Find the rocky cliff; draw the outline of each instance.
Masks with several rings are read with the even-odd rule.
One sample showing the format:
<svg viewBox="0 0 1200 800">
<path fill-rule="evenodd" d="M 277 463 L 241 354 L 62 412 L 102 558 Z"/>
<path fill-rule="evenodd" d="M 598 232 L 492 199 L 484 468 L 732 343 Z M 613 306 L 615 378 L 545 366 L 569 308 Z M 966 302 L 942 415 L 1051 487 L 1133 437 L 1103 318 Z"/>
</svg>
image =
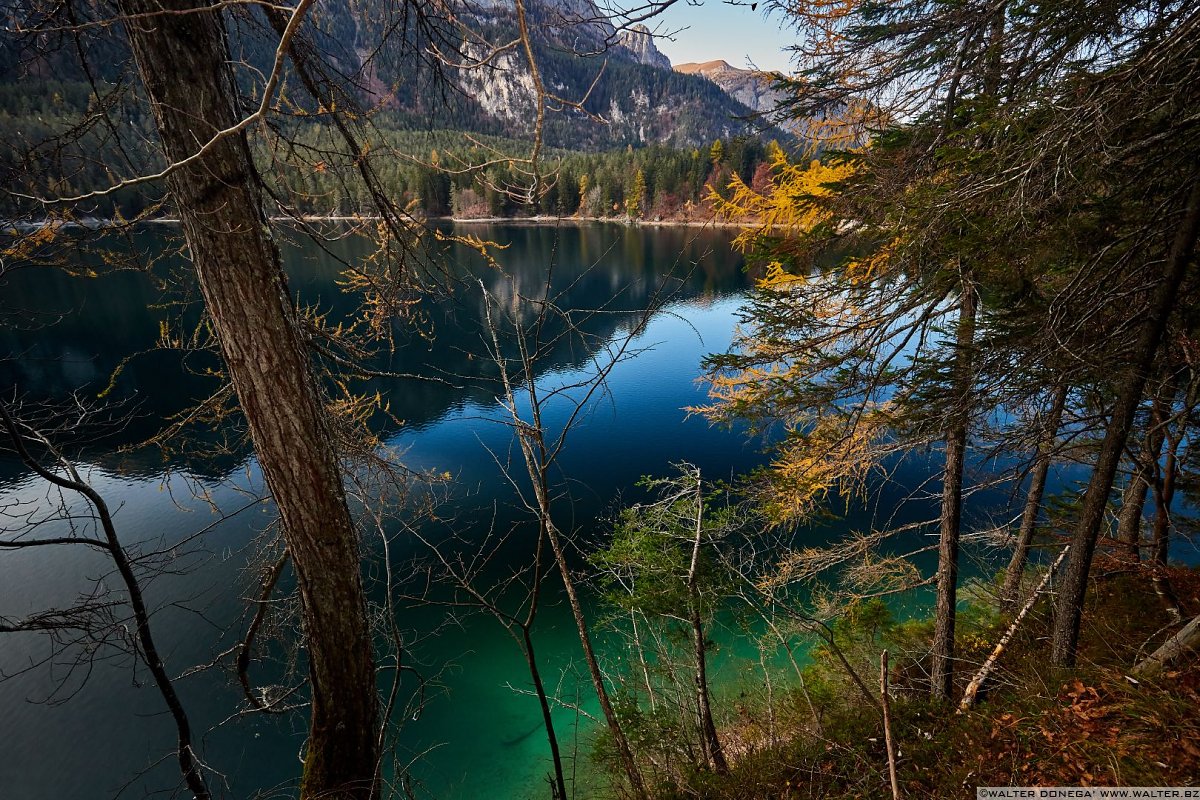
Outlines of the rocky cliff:
<svg viewBox="0 0 1200 800">
<path fill-rule="evenodd" d="M 692 62 L 675 65 L 674 69 L 681 74 L 703 77 L 713 82 L 732 98 L 758 114 L 769 116 L 775 113 L 784 97 L 782 93 L 772 88 L 772 83 L 778 76 L 774 73 L 735 68 L 722 59 L 698 63 Z"/>
<path fill-rule="evenodd" d="M 641 64 L 667 70 L 671 70 L 671 63 L 667 56 L 657 49 L 652 33 L 645 25 L 637 24 L 621 32 L 617 39 L 618 45 L 631 54 L 634 61 Z"/>
</svg>

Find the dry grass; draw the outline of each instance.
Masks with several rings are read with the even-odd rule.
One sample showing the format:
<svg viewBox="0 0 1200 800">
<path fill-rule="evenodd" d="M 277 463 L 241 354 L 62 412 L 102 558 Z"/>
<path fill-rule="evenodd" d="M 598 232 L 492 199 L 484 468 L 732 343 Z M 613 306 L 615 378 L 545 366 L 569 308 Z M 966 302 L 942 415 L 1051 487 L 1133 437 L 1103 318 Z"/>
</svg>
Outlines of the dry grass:
<svg viewBox="0 0 1200 800">
<path fill-rule="evenodd" d="M 1133 664 L 1172 632 L 1147 574 L 1122 571 L 1117 564 L 1099 563 L 1081 637 L 1079 667 L 1069 670 L 1054 670 L 1048 664 L 1048 609 L 1031 618 L 1002 660 L 997 680 L 973 712 L 963 715 L 929 704 L 919 693 L 896 697 L 894 730 L 900 750 L 899 774 L 904 794 L 910 798 L 973 798 L 978 785 L 1200 786 L 1200 658 L 1187 662 L 1153 680 L 1135 681 L 1128 677 Z M 890 798 L 879 717 L 853 695 L 836 690 L 818 698 L 822 719 L 821 734 L 816 733 L 806 703 L 798 693 L 778 712 L 780 743 L 744 753 L 727 779 L 708 775 L 694 782 L 695 796 L 710 798 Z M 1169 575 L 1186 613 L 1200 613 L 1200 571 L 1175 567 Z M 987 650 L 986 636 L 975 630 L 962 645 L 964 661 L 980 661 Z M 918 624 L 896 634 L 910 639 L 923 630 Z M 742 734 L 748 733 L 743 713 Z"/>
</svg>

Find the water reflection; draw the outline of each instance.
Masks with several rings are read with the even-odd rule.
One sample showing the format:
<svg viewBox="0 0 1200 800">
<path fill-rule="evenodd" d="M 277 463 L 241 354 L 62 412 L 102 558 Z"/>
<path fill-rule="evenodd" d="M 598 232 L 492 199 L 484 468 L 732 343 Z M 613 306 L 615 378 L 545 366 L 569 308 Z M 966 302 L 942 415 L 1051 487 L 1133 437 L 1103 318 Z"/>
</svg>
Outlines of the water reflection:
<svg viewBox="0 0 1200 800">
<path fill-rule="evenodd" d="M 382 379 L 365 381 L 357 388 L 384 393 L 403 426 L 384 427 L 385 436 L 412 465 L 452 472 L 472 503 L 519 515 L 483 445 L 502 452 L 511 431 L 496 422 L 494 367 L 482 357 L 482 298 L 471 278 L 479 278 L 499 297 L 540 296 L 548 273 L 564 307 L 607 309 L 586 321 L 587 338 L 563 338 L 538 364 L 540 381 L 569 380 L 665 284 L 676 294 L 639 340 L 655 348 L 612 374 L 609 397 L 585 419 L 562 461 L 578 499 L 575 521 L 588 525 L 641 475 L 663 471 L 672 459 L 687 458 L 723 476 L 757 462 L 755 446 L 680 411 L 704 396 L 694 381 L 701 355 L 727 346 L 746 279 L 725 232 L 571 225 L 562 227 L 472 226 L 468 232 L 509 246 L 500 253 L 512 284 L 463 247 L 447 253 L 460 291 L 425 303 L 432 338 L 398 324 L 397 347 L 377 360 L 379 368 L 444 378 L 446 382 Z M 94 400 L 129 353 L 108 399 L 121 402 L 113 417 L 78 432 L 84 471 L 116 508 L 118 526 L 126 540 L 170 547 L 214 522 L 214 507 L 231 513 L 262 485 L 236 424 L 214 432 L 192 431 L 199 446 L 169 451 L 123 452 L 216 388 L 210 355 L 156 349 L 161 324 L 176 319 L 184 330 L 198 322 L 197 308 L 170 305 L 153 280 L 131 271 L 83 279 L 50 272 L 15 271 L 3 278 L 4 308 L 39 311 L 41 319 L 62 315 L 54 326 L 0 328 L 0 380 L 35 402 L 57 402 L 73 393 Z M 165 753 L 171 738 L 157 696 L 137 682 L 127 660 L 98 666 L 77 696 L 58 708 L 26 703 L 45 696 L 59 676 L 37 671 L 0 684 L 0 702 L 10 735 L 0 738 L 0 797 L 107 797 Z M 448 664 L 445 695 L 432 695 L 426 714 L 406 726 L 398 745 L 404 758 L 435 747 L 416 770 L 436 796 L 518 797 L 539 783 L 544 764 L 544 739 L 527 734 L 538 722 L 537 707 L 505 686 L 527 680 L 518 653 L 495 624 L 479 618 L 413 653 L 432 674 Z M 214 658 L 242 628 L 243 601 L 258 576 L 244 570 L 255 539 L 271 518 L 269 507 L 252 507 L 207 532 L 192 554 L 193 571 L 156 580 L 150 591 L 171 671 Z M 227 796 L 240 797 L 295 780 L 304 731 L 302 715 L 279 718 L 247 717 L 215 728 L 239 706 L 239 692 L 227 672 L 218 669 L 182 680 L 179 688 L 194 715 L 206 759 L 228 775 Z M 0 554 L 0 615 L 19 617 L 48 604 L 65 604 L 108 569 L 92 552 Z M 286 249 L 291 288 L 301 302 L 328 310 L 331 321 L 350 317 L 356 301 L 335 284 L 340 261 L 363 258 L 370 244 L 350 239 L 331 244 L 329 252 L 297 244 Z M 564 607 L 550 602 L 539 624 L 549 673 L 570 665 L 578 648 Z M 11 510 L 47 502 L 46 488 L 10 458 L 0 457 L 0 507 Z M 0 641 L 0 668 L 10 672 L 44 652 L 45 643 L 32 635 Z M 176 783 L 169 758 L 132 784 L 135 797 Z M 428 633 L 442 620 L 435 609 L 405 609 L 405 629 Z M 140 232 L 137 246 L 168 251 L 167 231 Z M 236 445 L 215 457 L 203 449 L 228 435 Z M 487 709 L 486 718 L 465 723 L 464 709 Z"/>
<path fill-rule="evenodd" d="M 567 309 L 606 309 L 586 321 L 583 337 L 560 337 L 538 364 L 541 371 L 570 370 L 586 365 L 595 348 L 626 324 L 629 314 L 667 292 L 676 303 L 738 291 L 746 284 L 741 259 L 730 254 L 726 231 L 666 228 L 647 233 L 625 225 L 564 225 L 560 226 L 462 225 L 461 231 L 500 245 L 495 252 L 511 281 L 466 246 L 450 245 L 440 254 L 453 278 L 421 301 L 421 322 L 399 321 L 393 323 L 394 349 L 385 348 L 369 366 L 378 370 L 422 376 L 433 380 L 379 378 L 360 382 L 353 387 L 368 395 L 378 391 L 390 401 L 391 413 L 409 427 L 420 428 L 467 404 L 491 402 L 496 369 L 483 355 L 483 303 L 477 280 L 502 302 L 518 304 L 517 295 L 535 299 L 549 294 Z M 114 463 L 116 451 L 145 440 L 220 386 L 209 373 L 218 365 L 211 353 L 183 352 L 159 347 L 162 329 L 193 331 L 199 320 L 197 305 L 178 305 L 196 295 L 193 287 L 175 284 L 165 292 L 156 280 L 134 271 L 109 272 L 93 278 L 72 276 L 56 270 L 17 270 L 0 281 L 6 310 L 21 309 L 38 324 L 0 326 L 0 385 L 14 386 L 36 404 L 74 396 L 93 402 L 117 374 L 105 398 L 121 408 L 78 434 L 96 440 L 95 458 L 117 469 L 153 472 L 168 466 L 219 476 L 240 462 L 247 452 L 244 440 L 227 459 L 189 460 L 187 452 L 168 452 L 165 465 L 155 456 L 122 456 L 123 464 Z M 360 236 L 314 246 L 295 239 L 284 249 L 291 289 L 300 304 L 325 311 L 332 325 L 354 318 L 360 299 L 337 285 L 342 263 L 358 263 L 372 254 L 373 244 Z M 136 247 L 170 253 L 169 232 L 150 227 L 135 236 Z M 177 258 L 163 258 L 155 267 L 155 277 L 186 275 Z M 376 421 L 385 431 L 394 424 L 382 414 Z M 535 313 L 534 305 L 520 302 L 525 318 Z"/>
</svg>

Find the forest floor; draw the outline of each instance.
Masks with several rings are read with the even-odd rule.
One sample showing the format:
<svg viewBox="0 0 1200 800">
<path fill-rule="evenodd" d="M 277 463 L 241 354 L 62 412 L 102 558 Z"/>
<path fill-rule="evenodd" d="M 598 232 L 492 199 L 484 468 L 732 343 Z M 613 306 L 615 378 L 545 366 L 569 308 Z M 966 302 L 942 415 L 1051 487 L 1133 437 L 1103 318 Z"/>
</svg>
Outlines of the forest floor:
<svg viewBox="0 0 1200 800">
<path fill-rule="evenodd" d="M 1133 666 L 1181 627 L 1172 623 L 1152 586 L 1149 572 L 1099 558 L 1094 568 L 1076 668 L 1059 670 L 1049 665 L 1050 609 L 1045 599 L 1021 627 L 973 710 L 959 715 L 953 706 L 933 704 L 919 685 L 926 665 L 903 657 L 903 652 L 918 653 L 932 626 L 929 622 L 903 623 L 869 635 L 856 644 L 863 670 L 868 668 L 867 650 L 874 653 L 875 674 L 864 672 L 864 683 L 878 687 L 880 648 L 893 647 L 892 729 L 899 755 L 897 767 L 902 798 L 974 798 L 979 786 L 1200 786 L 1200 657 L 1195 654 L 1154 678 L 1132 677 Z M 710 798 L 891 798 L 881 715 L 855 690 L 827 691 L 837 683 L 833 667 L 822 667 L 819 652 L 808 682 L 808 697 L 796 690 L 772 712 L 773 737 L 764 730 L 761 709 L 741 708 L 724 736 L 740 752 L 729 776 L 695 775 L 699 796 Z M 997 615 L 963 613 L 959 633 L 958 695 L 1009 624 Z M 1168 574 L 1187 621 L 1200 612 L 1200 570 L 1172 566 Z"/>
</svg>

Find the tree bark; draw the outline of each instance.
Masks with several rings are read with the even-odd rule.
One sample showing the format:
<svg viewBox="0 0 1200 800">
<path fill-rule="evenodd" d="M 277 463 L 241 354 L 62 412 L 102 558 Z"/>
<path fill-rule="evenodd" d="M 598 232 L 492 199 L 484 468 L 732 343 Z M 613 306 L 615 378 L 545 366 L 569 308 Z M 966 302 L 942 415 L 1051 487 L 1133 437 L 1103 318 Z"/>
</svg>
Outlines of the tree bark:
<svg viewBox="0 0 1200 800">
<path fill-rule="evenodd" d="M 1140 549 L 1141 531 L 1146 500 L 1149 488 L 1148 475 L 1140 456 L 1133 469 L 1129 482 L 1123 490 L 1115 538 L 1119 544 L 1119 548 L 1132 563 L 1140 560 Z"/>
<path fill-rule="evenodd" d="M 703 501 L 701 476 L 698 468 L 695 473 L 696 485 L 696 504 L 693 546 L 687 580 L 690 605 L 690 619 L 693 637 L 693 653 L 695 661 L 695 678 L 702 750 L 706 760 L 717 773 L 726 774 L 729 768 L 722 749 L 712 714 L 707 674 L 705 638 L 701 613 L 701 600 L 698 579 L 699 555 L 702 543 L 703 521 Z"/>
<path fill-rule="evenodd" d="M 167 184 L 178 210 L 206 306 L 249 429 L 267 485 L 275 499 L 299 586 L 309 664 L 312 710 L 301 791 L 302 798 L 371 798 L 377 796 L 378 713 L 372 645 L 367 619 L 356 531 L 348 508 L 330 426 L 311 369 L 277 249 L 267 228 L 259 182 L 243 131 L 218 140 L 200 156 L 169 174 Z M 122 13 L 144 17 L 126 25 L 130 42 L 155 115 L 164 153 L 169 162 L 180 162 L 198 152 L 200 145 L 238 123 L 237 94 L 221 11 L 192 0 L 118 0 Z"/>
<path fill-rule="evenodd" d="M 1182 217 L 1164 266 L 1163 274 L 1154 290 L 1144 323 L 1129 364 L 1117 386 L 1117 399 L 1084 498 L 1080 516 L 1071 541 L 1072 549 L 1064 570 L 1055 605 L 1055 617 L 1051 640 L 1051 659 L 1056 666 L 1072 666 L 1075 662 L 1081 618 L 1091 563 L 1113 482 L 1137 408 L 1141 401 L 1156 354 L 1163 338 L 1200 231 L 1200 180 L 1193 176 Z"/>
<path fill-rule="evenodd" d="M 1033 471 L 1016 543 L 1005 577 L 1005 581 L 1001 592 L 1000 605 L 1002 613 L 1011 614 L 1015 609 L 1021 582 L 1041 505 L 1051 460 L 1051 455 L 1061 421 L 1068 390 L 1066 386 L 1060 384 L 1055 390 Z"/>
<path fill-rule="evenodd" d="M 1116 538 L 1122 549 L 1133 563 L 1139 561 L 1143 518 L 1146 498 L 1154 480 L 1155 467 L 1160 457 L 1165 435 L 1166 414 L 1163 409 L 1161 398 L 1157 398 L 1153 405 L 1150 418 L 1150 426 L 1144 438 L 1143 449 L 1136 461 L 1130 480 L 1123 493 Z M 1168 381 L 1172 392 L 1174 381 Z"/>
<path fill-rule="evenodd" d="M 1200 616 L 1194 618 L 1182 629 L 1168 640 L 1156 651 L 1133 668 L 1134 674 L 1152 678 L 1159 673 L 1166 667 L 1200 648 Z"/>
<path fill-rule="evenodd" d="M 956 335 L 952 419 L 946 438 L 940 523 L 939 556 L 934 638 L 932 645 L 931 687 L 934 698 L 949 700 L 953 690 L 953 669 L 958 567 L 958 557 L 962 502 L 963 473 L 966 444 L 977 299 L 975 290 L 968 280 L 964 280 Z"/>
</svg>

